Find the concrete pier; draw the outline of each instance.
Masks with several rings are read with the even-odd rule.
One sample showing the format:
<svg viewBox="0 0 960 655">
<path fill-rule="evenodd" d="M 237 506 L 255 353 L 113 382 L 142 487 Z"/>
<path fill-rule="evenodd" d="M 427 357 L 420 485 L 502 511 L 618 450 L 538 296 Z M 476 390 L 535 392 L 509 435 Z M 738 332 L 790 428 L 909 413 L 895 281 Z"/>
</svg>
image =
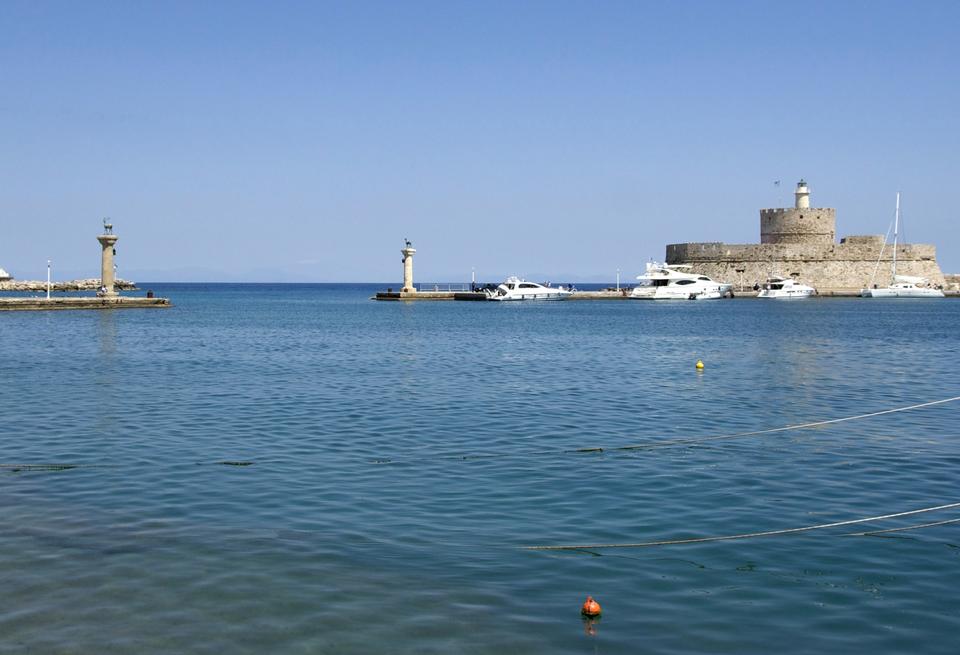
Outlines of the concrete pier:
<svg viewBox="0 0 960 655">
<path fill-rule="evenodd" d="M 65 297 L 30 297 L 0 297 L 0 311 L 82 309 L 159 308 L 168 307 L 172 304 L 165 298 L 154 298 L 151 291 L 146 297 L 119 296 L 117 288 L 134 288 L 133 283 L 115 280 L 114 249 L 119 236 L 113 234 L 113 225 L 104 219 L 104 233 L 96 237 L 101 245 L 101 278 L 97 280 L 81 280 L 68 283 L 43 283 L 43 289 L 64 290 L 78 290 L 94 288 L 98 289 L 97 296 Z M 33 287 L 42 283 L 7 281 L 0 284 L 0 291 L 27 291 L 40 290 Z"/>
<path fill-rule="evenodd" d="M 372 298 L 376 300 L 396 301 L 405 300 L 431 301 L 442 300 L 455 300 L 459 292 L 452 292 L 442 291 L 438 292 L 428 291 L 419 291 L 414 290 L 413 292 L 402 291 L 398 292 L 391 291 L 383 292 L 379 292 Z"/>
<path fill-rule="evenodd" d="M 487 295 L 481 291 L 420 291 L 416 293 L 409 294 L 402 291 L 398 292 L 387 291 L 389 292 L 379 292 L 372 298 L 376 300 L 397 301 L 427 300 L 432 301 L 445 300 L 468 301 L 487 301 Z M 576 291 L 568 300 L 574 301 L 579 300 L 621 300 L 629 298 L 629 289 L 624 288 L 619 291 L 608 290 L 588 291 Z"/>
<path fill-rule="evenodd" d="M 169 299 L 163 298 L 133 297 L 126 297 L 115 295 L 111 297 L 54 297 L 50 299 L 42 298 L 0 298 L 0 311 L 35 310 L 46 310 L 93 309 L 97 310 L 108 309 L 139 308 L 163 308 L 172 306 Z"/>
</svg>

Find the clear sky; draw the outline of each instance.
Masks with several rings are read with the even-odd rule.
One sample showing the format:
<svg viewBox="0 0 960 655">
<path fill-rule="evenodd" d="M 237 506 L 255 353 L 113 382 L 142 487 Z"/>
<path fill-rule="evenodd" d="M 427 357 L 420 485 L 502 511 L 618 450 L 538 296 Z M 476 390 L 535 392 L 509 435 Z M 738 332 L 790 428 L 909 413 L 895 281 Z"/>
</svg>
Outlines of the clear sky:
<svg viewBox="0 0 960 655">
<path fill-rule="evenodd" d="M 511 273 L 560 282 L 633 277 L 670 242 L 692 241 L 757 242 L 760 207 L 792 205 L 792 187 L 802 176 L 810 183 L 813 205 L 837 208 L 838 235 L 884 233 L 892 218 L 896 190 L 902 191 L 906 240 L 936 244 L 944 272 L 960 272 L 960 230 L 956 230 L 956 180 L 960 174 L 960 2 L 561 2 L 316 2 L 54 2 L 0 1 L 0 266 L 22 279 L 43 277 L 48 256 L 56 278 L 98 276 L 101 219 L 110 216 L 120 237 L 117 260 L 121 277 L 142 281 L 398 281 L 402 275 L 400 249 L 406 236 L 417 246 L 416 280 L 435 281 L 494 280 Z"/>
</svg>

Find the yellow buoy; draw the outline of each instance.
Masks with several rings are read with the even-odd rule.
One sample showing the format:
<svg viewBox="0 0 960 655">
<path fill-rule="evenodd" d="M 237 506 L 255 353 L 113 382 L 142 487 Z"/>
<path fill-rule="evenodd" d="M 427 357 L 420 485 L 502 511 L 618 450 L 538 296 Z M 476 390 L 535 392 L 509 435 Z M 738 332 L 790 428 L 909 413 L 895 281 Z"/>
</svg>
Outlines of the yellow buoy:
<svg viewBox="0 0 960 655">
<path fill-rule="evenodd" d="M 698 370 L 702 370 L 704 367 L 703 361 L 698 359 L 696 363 L 696 367 Z"/>
</svg>

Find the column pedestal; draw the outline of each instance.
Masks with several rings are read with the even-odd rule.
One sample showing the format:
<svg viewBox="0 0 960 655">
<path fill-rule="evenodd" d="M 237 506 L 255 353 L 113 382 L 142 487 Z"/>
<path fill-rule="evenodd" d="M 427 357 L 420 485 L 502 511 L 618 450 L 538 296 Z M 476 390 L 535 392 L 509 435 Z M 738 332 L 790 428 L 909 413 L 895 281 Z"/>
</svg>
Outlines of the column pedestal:
<svg viewBox="0 0 960 655">
<path fill-rule="evenodd" d="M 108 297 L 113 297 L 117 295 L 115 288 L 114 255 L 114 247 L 118 237 L 112 234 L 105 234 L 97 237 L 102 247 L 101 276 L 101 286 L 107 290 L 101 294 Z"/>
<path fill-rule="evenodd" d="M 416 293 L 417 290 L 414 288 L 413 277 L 413 256 L 416 252 L 416 249 L 411 247 L 407 247 L 401 250 L 403 257 L 404 273 L 402 293 Z"/>
</svg>

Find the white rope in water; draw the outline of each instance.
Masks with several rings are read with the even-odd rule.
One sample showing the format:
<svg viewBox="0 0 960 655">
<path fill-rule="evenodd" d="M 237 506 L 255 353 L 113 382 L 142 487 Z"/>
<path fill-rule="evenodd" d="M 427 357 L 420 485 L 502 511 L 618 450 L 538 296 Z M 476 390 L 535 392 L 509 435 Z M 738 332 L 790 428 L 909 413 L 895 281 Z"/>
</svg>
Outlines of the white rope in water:
<svg viewBox="0 0 960 655">
<path fill-rule="evenodd" d="M 768 429 L 730 434 L 690 438 L 616 447 L 610 450 L 625 450 L 651 448 L 677 445 L 689 443 L 698 443 L 716 440 L 736 438 L 812 428 L 826 425 L 865 419 L 877 416 L 908 411 L 953 402 L 960 400 L 960 396 L 932 401 L 896 408 L 840 418 L 811 422 Z"/>
<path fill-rule="evenodd" d="M 552 545 L 530 546 L 520 547 L 525 550 L 590 550 L 620 548 L 635 548 L 725 541 L 790 534 L 869 522 L 912 515 L 960 507 L 960 502 L 877 516 L 788 529 L 777 530 L 731 535 L 631 543 L 619 543 L 576 545 Z"/>
<path fill-rule="evenodd" d="M 960 518 L 955 518 L 946 520 L 896 528 L 863 532 L 847 533 L 841 536 L 869 536 L 895 532 L 900 532 L 956 523 L 960 522 Z"/>
<path fill-rule="evenodd" d="M 398 462 L 427 459 L 475 460 L 514 457 L 546 456 L 564 454 L 583 454 L 650 449 L 692 444 L 793 431 L 858 420 L 884 415 L 909 411 L 959 401 L 960 396 L 920 403 L 907 406 L 844 417 L 753 431 L 697 437 L 691 437 L 650 442 L 638 444 L 608 447 L 585 447 L 557 450 L 506 451 L 500 452 L 448 454 L 429 457 L 412 456 L 408 457 L 386 457 L 374 460 L 375 464 L 390 464 Z"/>
</svg>

